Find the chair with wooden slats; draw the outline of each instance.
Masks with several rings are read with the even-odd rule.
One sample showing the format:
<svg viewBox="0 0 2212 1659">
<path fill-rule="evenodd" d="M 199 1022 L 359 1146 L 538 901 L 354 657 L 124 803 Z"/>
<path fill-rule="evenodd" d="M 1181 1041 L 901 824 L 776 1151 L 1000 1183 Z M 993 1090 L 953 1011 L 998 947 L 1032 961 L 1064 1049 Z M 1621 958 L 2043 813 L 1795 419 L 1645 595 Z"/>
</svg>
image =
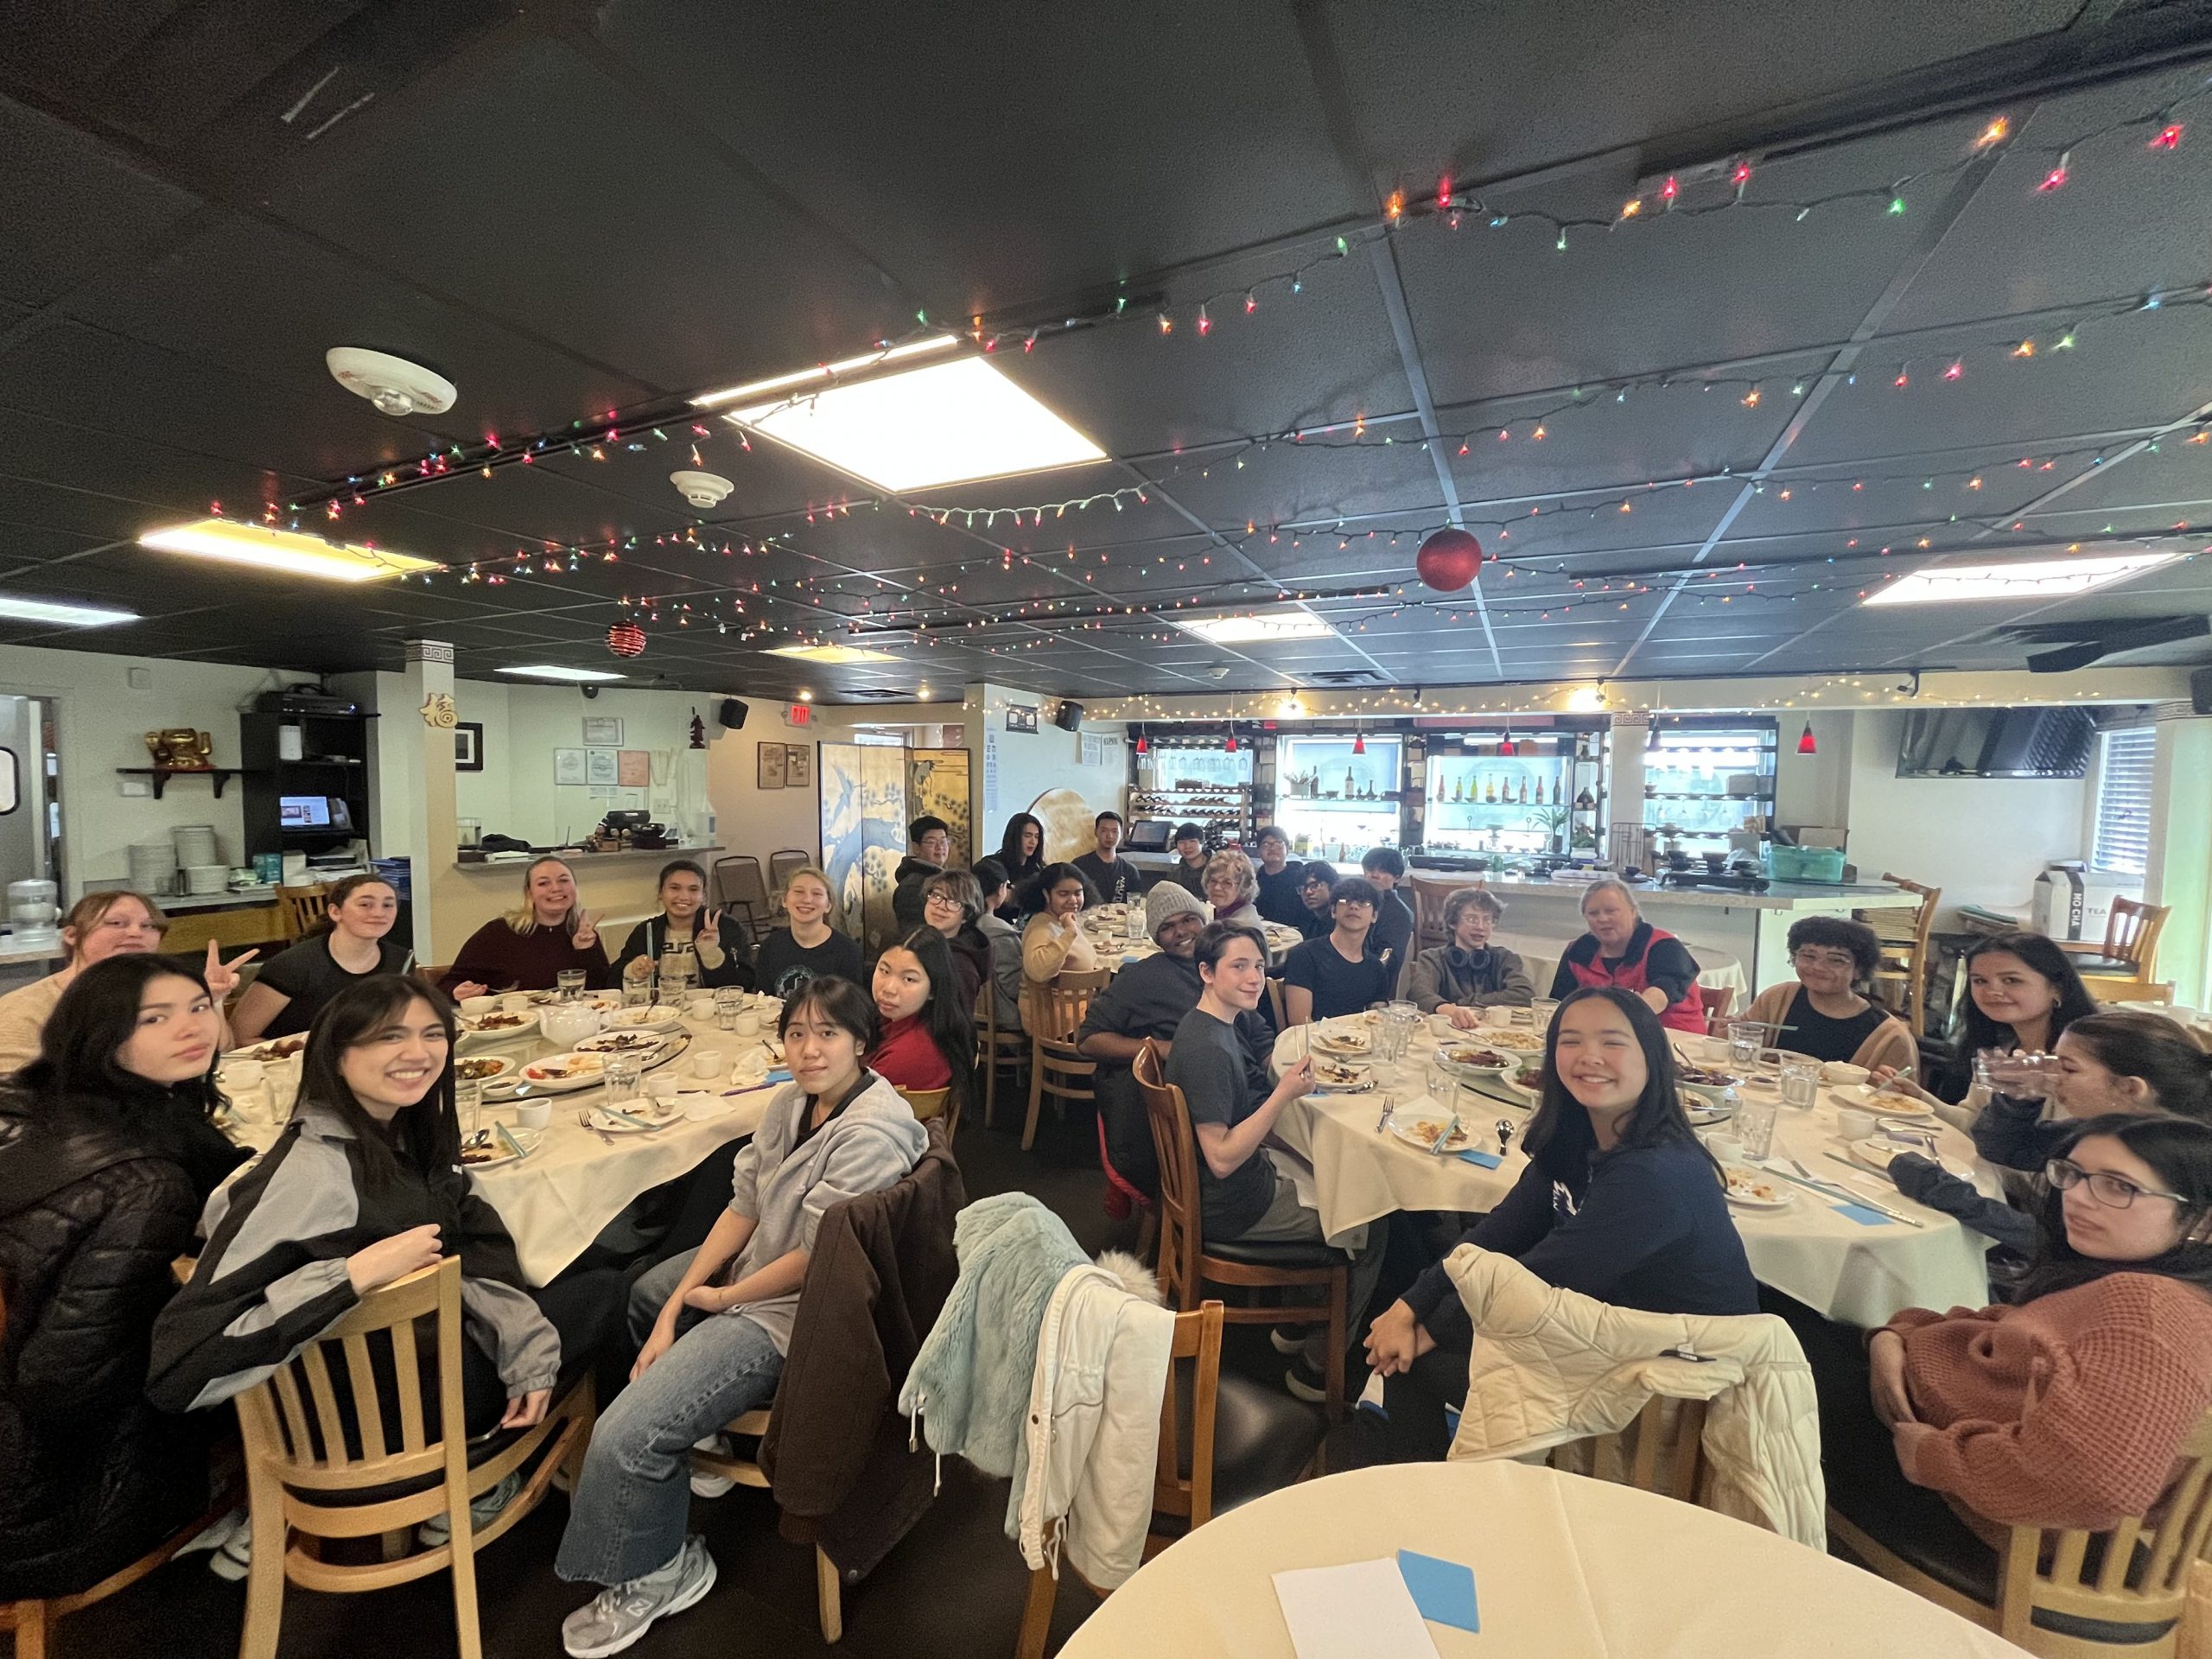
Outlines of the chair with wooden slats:
<svg viewBox="0 0 2212 1659">
<path fill-rule="evenodd" d="M 951 1094 L 950 1089 L 923 1090 L 904 1088 L 894 1085 L 894 1090 L 908 1104 L 917 1120 L 925 1122 L 941 1115 L 946 1116 L 946 1132 L 949 1138 L 957 1130 L 958 1114 L 957 1107 L 948 1112 L 947 1104 Z"/>
<path fill-rule="evenodd" d="M 1690 1503 L 1699 1503 L 1706 1471 L 1701 1439 L 1708 1402 L 1656 1395 L 1648 1401 L 1632 1424 L 1618 1433 L 1574 1441 L 1553 1448 L 1548 1461 L 1556 1469 L 1628 1485 Z"/>
<path fill-rule="evenodd" d="M 315 932 L 327 922 L 327 884 L 298 887 L 278 886 L 274 893 L 283 916 L 285 940 L 294 943 Z"/>
<path fill-rule="evenodd" d="M 1068 1101 L 1095 1102 L 1092 1080 L 1096 1066 L 1074 1046 L 1073 1036 L 1086 1017 L 1090 1000 L 1110 982 L 1111 971 L 1103 969 L 1089 972 L 1063 972 L 1049 982 L 1024 981 L 1020 1001 L 1023 1022 L 1030 1045 L 1031 1069 L 1030 1092 L 1021 1146 L 1026 1152 L 1033 1147 L 1043 1100 L 1049 1095 L 1063 1113 Z"/>
<path fill-rule="evenodd" d="M 2090 995 L 2100 1001 L 2171 1001 L 2171 987 L 2159 985 L 2155 979 L 2158 942 L 2172 907 L 2149 904 L 2121 897 L 2113 899 L 2101 957 L 2075 958 L 2075 965 Z"/>
<path fill-rule="evenodd" d="M 1830 1506 L 1830 1535 L 1878 1574 L 2046 1659 L 2190 1659 L 2192 1643 L 2202 1658 L 2212 1624 L 2202 1586 L 2191 1605 L 2191 1574 L 2202 1580 L 2212 1558 L 2212 1413 L 2195 1426 L 2181 1450 L 2183 1472 L 2165 1496 L 2157 1519 L 2132 1516 L 2105 1532 L 2011 1526 L 1992 1566 L 1985 1552 L 1968 1562 L 1932 1554 L 1904 1540 L 1886 1541 Z"/>
<path fill-rule="evenodd" d="M 474 1552 L 506 1533 L 542 1502 L 557 1472 L 579 1473 L 596 1410 L 588 1375 L 556 1397 L 538 1426 L 480 1443 L 474 1463 L 463 1413 L 461 1259 L 454 1256 L 365 1294 L 348 1313 L 264 1381 L 237 1396 L 254 1541 L 240 1659 L 274 1659 L 287 1582 L 334 1594 L 376 1590 L 450 1569 L 455 1611 L 456 1650 L 466 1659 L 481 1659 Z M 515 1498 L 480 1531 L 473 1523 L 470 1502 L 535 1461 Z M 383 1559 L 359 1563 L 333 1560 L 326 1543 L 379 1537 Z M 432 1321 L 436 1427 L 425 1399 L 419 1321 Z M 450 1543 L 422 1548 L 415 1529 L 435 1515 L 448 1517 Z M 391 1444 L 381 1402 L 387 1395 L 398 1417 L 397 1445 Z M 377 1351 L 389 1351 L 389 1368 L 376 1364 Z"/>
<path fill-rule="evenodd" d="M 1717 1033 L 1725 1030 L 1725 1022 L 1734 999 L 1734 988 L 1731 986 L 1708 987 L 1700 984 L 1695 988 L 1707 1023 L 1708 1033 Z"/>
<path fill-rule="evenodd" d="M 753 1441 L 755 1456 L 745 1456 L 734 1448 L 727 1452 L 695 1447 L 690 1455 L 691 1468 L 700 1472 L 721 1476 L 744 1485 L 767 1491 L 772 1484 L 757 1459 L 758 1443 L 768 1434 L 772 1408 L 758 1408 L 734 1418 L 721 1432 L 728 1437 Z M 814 1549 L 818 1624 L 824 1642 L 834 1645 L 842 1636 L 842 1602 L 841 1580 L 836 1566 L 817 1543 Z"/>
<path fill-rule="evenodd" d="M 989 1128 L 995 1113 L 996 1084 L 1001 1065 L 1009 1061 L 1019 1066 L 1029 1055 L 1027 1035 L 1020 1028 L 1003 1029 L 997 1020 L 995 985 L 988 980 L 979 988 L 973 1021 L 978 1038 L 976 1068 L 982 1080 L 984 1125 Z"/>
<path fill-rule="evenodd" d="M 1893 992 L 1896 1000 L 1887 1004 L 1909 1022 L 1916 1037 L 1925 1036 L 1930 936 L 1942 892 L 1885 871 L 1882 879 L 1919 898 L 1918 906 L 1910 912 L 1891 906 L 1859 912 L 1856 918 L 1873 930 L 1881 944 L 1872 986 L 1880 1001 L 1884 990 Z"/>
<path fill-rule="evenodd" d="M 1414 942 L 1408 955 L 1451 943 L 1445 925 L 1445 909 L 1451 894 L 1465 887 L 1483 886 L 1480 877 L 1442 878 L 1416 874 L 1409 874 L 1410 897 L 1416 919 Z"/>
</svg>

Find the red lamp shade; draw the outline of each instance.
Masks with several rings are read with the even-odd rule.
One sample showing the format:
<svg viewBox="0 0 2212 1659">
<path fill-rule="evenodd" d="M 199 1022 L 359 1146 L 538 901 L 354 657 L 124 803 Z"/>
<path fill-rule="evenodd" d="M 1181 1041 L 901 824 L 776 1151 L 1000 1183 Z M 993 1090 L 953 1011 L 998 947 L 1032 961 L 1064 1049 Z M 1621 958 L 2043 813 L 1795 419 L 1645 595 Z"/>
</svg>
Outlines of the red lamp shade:
<svg viewBox="0 0 2212 1659">
<path fill-rule="evenodd" d="M 1366 750 L 1363 734 L 1356 734 L 1351 753 L 1356 755 L 1365 755 Z"/>
<path fill-rule="evenodd" d="M 1148 738 L 1141 733 L 1135 741 L 1135 753 L 1141 755 L 1149 753 Z"/>
<path fill-rule="evenodd" d="M 1818 747 L 1808 721 L 1804 725 L 1796 746 L 1796 753 L 1802 755 L 1816 754 Z"/>
<path fill-rule="evenodd" d="M 626 658 L 634 658 L 641 654 L 646 645 L 646 636 L 643 629 L 634 623 L 626 621 L 610 626 L 607 639 L 607 648 L 615 656 Z"/>
<path fill-rule="evenodd" d="M 1433 533 L 1422 543 L 1416 556 L 1416 570 L 1421 583 L 1433 590 L 1445 593 L 1459 592 L 1471 586 L 1478 575 L 1484 557 L 1480 543 L 1473 535 L 1461 529 L 1447 528 Z"/>
<path fill-rule="evenodd" d="M 1225 752 L 1232 753 L 1236 753 L 1238 749 L 1238 740 L 1232 731 L 1227 737 L 1225 746 Z"/>
</svg>

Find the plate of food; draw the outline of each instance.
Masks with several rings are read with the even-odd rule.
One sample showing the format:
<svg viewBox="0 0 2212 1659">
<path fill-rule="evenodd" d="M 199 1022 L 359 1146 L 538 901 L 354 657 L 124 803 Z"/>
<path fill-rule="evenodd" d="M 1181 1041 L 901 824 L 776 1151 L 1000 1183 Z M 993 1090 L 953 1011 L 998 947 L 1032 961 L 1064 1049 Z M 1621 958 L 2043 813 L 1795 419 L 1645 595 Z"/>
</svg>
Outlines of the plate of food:
<svg viewBox="0 0 2212 1659">
<path fill-rule="evenodd" d="M 1423 1153 L 1436 1153 L 1438 1137 L 1452 1121 L 1446 1117 L 1410 1116 L 1393 1117 L 1390 1126 L 1393 1135 Z M 1457 1122 L 1442 1149 L 1445 1154 L 1454 1154 L 1476 1147 L 1474 1127 L 1464 1119 Z"/>
<path fill-rule="evenodd" d="M 1313 1059 L 1313 1086 L 1317 1092 L 1352 1093 L 1369 1091 L 1375 1087 L 1375 1080 L 1365 1065 L 1321 1056 Z"/>
<path fill-rule="evenodd" d="M 1440 1046 L 1438 1057 L 1449 1070 L 1485 1076 L 1497 1076 L 1517 1068 L 1522 1063 L 1519 1056 L 1471 1041 Z"/>
<path fill-rule="evenodd" d="M 1542 1066 L 1530 1064 L 1522 1065 L 1510 1076 L 1510 1081 L 1512 1086 L 1533 1096 L 1540 1094 L 1542 1087 Z"/>
<path fill-rule="evenodd" d="M 676 1102 L 658 1103 L 646 1097 L 624 1103 L 620 1108 L 594 1107 L 588 1109 L 588 1127 L 610 1135 L 651 1134 L 665 1128 L 683 1119 L 682 1107 Z"/>
<path fill-rule="evenodd" d="M 1344 1023 L 1318 1027 L 1311 1038 L 1311 1048 L 1335 1054 L 1364 1057 L 1372 1052 L 1373 1033 L 1363 1027 Z"/>
<path fill-rule="evenodd" d="M 524 1065 L 512 1077 L 512 1080 L 524 1083 L 543 1093 L 566 1092 L 597 1085 L 602 1077 L 606 1057 L 601 1054 L 569 1052 L 552 1055 Z"/>
<path fill-rule="evenodd" d="M 1545 1032 L 1531 1028 L 1486 1026 L 1480 1029 L 1479 1039 L 1484 1046 L 1524 1055 L 1532 1054 L 1541 1055 L 1544 1052 L 1546 1039 Z"/>
<path fill-rule="evenodd" d="M 480 1132 L 480 1136 L 462 1149 L 460 1160 L 464 1168 L 475 1171 L 486 1170 L 518 1162 L 537 1150 L 543 1131 L 495 1125 L 492 1129 Z"/>
<path fill-rule="evenodd" d="M 620 1007 L 607 1014 L 605 1022 L 606 1030 L 619 1032 L 653 1032 L 672 1030 L 682 1024 L 683 1010 L 674 1005 L 655 1004 L 651 1006 Z"/>
<path fill-rule="evenodd" d="M 463 1082 L 488 1083 L 499 1079 L 513 1071 L 518 1062 L 514 1058 L 504 1056 L 469 1056 L 458 1058 L 454 1064 L 456 1078 Z"/>
<path fill-rule="evenodd" d="M 300 1034 L 248 1046 L 226 1052 L 220 1058 L 225 1061 L 254 1061 L 266 1063 L 289 1058 L 302 1052 L 307 1044 L 306 1035 Z"/>
<path fill-rule="evenodd" d="M 1728 1091 L 1740 1085 L 1742 1079 L 1736 1075 L 1716 1069 L 1683 1064 L 1677 1068 L 1676 1081 L 1681 1092 L 1707 1106 L 1716 1108 L 1729 1104 Z"/>
<path fill-rule="evenodd" d="M 577 1052 L 651 1054 L 663 1048 L 670 1039 L 665 1033 L 652 1031 L 626 1030 L 607 1030 L 577 1042 L 575 1048 Z"/>
<path fill-rule="evenodd" d="M 527 1036 L 538 1031 L 539 1017 L 535 1011 L 515 1011 L 494 1008 L 480 1014 L 464 1014 L 456 1020 L 457 1027 L 462 1035 L 508 1039 Z"/>
<path fill-rule="evenodd" d="M 1901 1153 L 1911 1153 L 1939 1164 L 1948 1173 L 1962 1179 L 1970 1179 L 1970 1170 L 1942 1163 L 1932 1141 L 1905 1132 L 1885 1134 L 1853 1141 L 1847 1148 L 1853 1160 L 1875 1173 L 1887 1177 L 1891 1160 Z"/>
<path fill-rule="evenodd" d="M 1774 1211 L 1786 1207 L 1794 1200 L 1795 1190 L 1786 1184 L 1759 1171 L 1742 1166 L 1732 1165 L 1725 1167 L 1727 1202 L 1740 1208 L 1755 1211 Z"/>
</svg>

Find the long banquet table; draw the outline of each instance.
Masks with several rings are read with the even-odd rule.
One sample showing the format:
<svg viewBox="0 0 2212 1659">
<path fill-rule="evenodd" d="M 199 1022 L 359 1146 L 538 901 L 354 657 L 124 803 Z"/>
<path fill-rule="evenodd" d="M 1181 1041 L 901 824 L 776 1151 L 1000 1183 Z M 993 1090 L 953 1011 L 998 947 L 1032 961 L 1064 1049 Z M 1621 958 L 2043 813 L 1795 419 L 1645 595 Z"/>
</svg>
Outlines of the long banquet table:
<svg viewBox="0 0 2212 1659">
<path fill-rule="evenodd" d="M 1364 1093 L 1312 1093 L 1288 1104 L 1277 1121 L 1276 1137 L 1312 1166 L 1313 1187 L 1325 1232 L 1333 1239 L 1396 1211 L 1488 1211 L 1505 1195 L 1528 1164 L 1518 1141 L 1534 1106 L 1530 1096 L 1503 1083 L 1459 1085 L 1449 1103 L 1431 1095 L 1437 1036 L 1425 1020 L 1401 1067 L 1376 1067 L 1378 1088 Z M 1910 1202 L 1872 1170 L 1853 1173 L 1829 1156 L 1844 1150 L 1834 1117 L 1843 1103 L 1824 1085 L 1812 1109 L 1778 1111 L 1772 1153 L 1921 1223 L 1917 1227 L 1877 1215 L 1848 1215 L 1819 1194 L 1776 1181 L 1792 1198 L 1779 1211 L 1751 1211 L 1731 1205 L 1757 1278 L 1833 1319 L 1863 1327 L 1878 1325 L 1904 1307 L 1986 1305 L 1986 1238 L 1948 1217 Z M 1512 1123 L 1512 1148 L 1496 1169 L 1454 1155 L 1435 1156 L 1377 1127 L 1386 1096 L 1401 1119 L 1457 1112 L 1473 1127 L 1477 1150 L 1497 1152 L 1493 1125 L 1502 1118 Z M 1946 1166 L 1972 1169 L 1976 1185 L 1993 1197 L 2002 1191 L 1995 1173 L 1979 1164 L 1967 1137 L 1932 1118 L 1929 1122 Z M 1312 1027 L 1293 1027 L 1276 1039 L 1275 1068 L 1304 1054 Z"/>
</svg>

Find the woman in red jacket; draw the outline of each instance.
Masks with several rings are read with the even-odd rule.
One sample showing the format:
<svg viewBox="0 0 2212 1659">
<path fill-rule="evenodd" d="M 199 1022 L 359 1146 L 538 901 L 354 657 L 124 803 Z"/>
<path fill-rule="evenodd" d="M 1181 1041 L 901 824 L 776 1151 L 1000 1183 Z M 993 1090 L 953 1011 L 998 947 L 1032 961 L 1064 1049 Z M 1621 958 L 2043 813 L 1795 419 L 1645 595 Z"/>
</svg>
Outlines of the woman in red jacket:
<svg viewBox="0 0 2212 1659">
<path fill-rule="evenodd" d="M 866 1057 L 868 1066 L 900 1090 L 950 1090 L 945 1107 L 949 1114 L 964 1108 L 970 1090 L 976 1039 L 971 1015 L 972 998 L 965 996 L 946 940 L 933 927 L 923 926 L 906 935 L 882 951 L 873 974 L 873 996 L 881 1023 L 880 1035 Z"/>
<path fill-rule="evenodd" d="M 1614 987 L 1635 993 L 1655 1011 L 1663 1027 L 1704 1034 L 1708 1026 L 1697 987 L 1700 966 L 1680 940 L 1643 920 L 1630 889 L 1616 879 L 1604 878 L 1592 882 L 1584 893 L 1580 909 L 1588 931 L 1569 946 L 1560 960 L 1549 996 L 1562 1001 L 1578 988 Z"/>
<path fill-rule="evenodd" d="M 1944 1559 L 1988 1552 L 1945 1500 L 1964 1507 L 1986 1537 L 2015 1524 L 2101 1530 L 2152 1509 L 2171 1482 L 2183 1440 L 2212 1405 L 2212 1126 L 2159 1116 L 2094 1118 L 2046 1173 L 2061 1196 L 2064 1239 L 2046 1244 L 2013 1303 L 1980 1309 L 1904 1310 L 1866 1344 L 1795 1318 L 1820 1387 L 1823 1462 L 1832 1503 L 1879 1538 L 1907 1537 Z"/>
</svg>

